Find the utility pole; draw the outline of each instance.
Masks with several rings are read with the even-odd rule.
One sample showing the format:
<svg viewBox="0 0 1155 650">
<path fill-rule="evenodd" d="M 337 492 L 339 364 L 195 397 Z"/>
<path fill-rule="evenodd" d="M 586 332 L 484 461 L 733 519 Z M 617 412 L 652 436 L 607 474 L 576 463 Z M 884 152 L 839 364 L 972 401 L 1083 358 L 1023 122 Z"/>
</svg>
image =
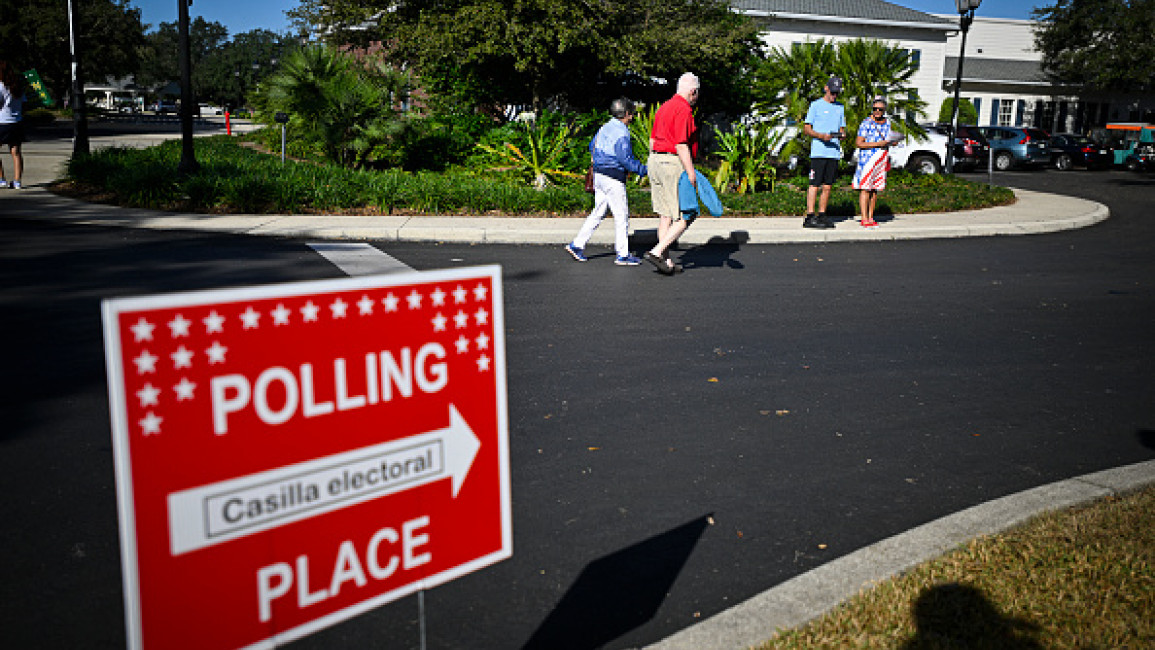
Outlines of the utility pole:
<svg viewBox="0 0 1155 650">
<path fill-rule="evenodd" d="M 960 17 L 960 24 L 962 35 L 954 92 L 950 136 L 950 140 L 947 149 L 945 169 L 948 174 L 953 173 L 953 167 L 954 157 L 953 153 L 955 136 L 958 129 L 958 120 L 962 72 L 967 34 L 974 17 L 974 12 L 979 6 L 982 0 L 956 0 L 956 4 Z"/>
<path fill-rule="evenodd" d="M 177 0 L 179 8 L 178 29 L 178 44 L 180 60 L 181 86 L 181 101 L 180 114 L 182 137 L 182 152 L 181 159 L 178 165 L 178 171 L 183 174 L 194 173 L 199 170 L 200 164 L 196 161 L 193 138 L 193 115 L 195 100 L 192 90 L 189 33 L 189 14 L 188 7 L 192 0 Z"/>
</svg>

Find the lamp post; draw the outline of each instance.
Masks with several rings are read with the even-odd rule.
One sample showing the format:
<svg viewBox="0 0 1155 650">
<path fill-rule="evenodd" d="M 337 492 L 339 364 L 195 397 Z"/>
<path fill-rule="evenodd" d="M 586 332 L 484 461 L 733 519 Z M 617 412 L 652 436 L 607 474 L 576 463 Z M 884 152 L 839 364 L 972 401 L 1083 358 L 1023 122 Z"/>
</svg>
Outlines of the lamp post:
<svg viewBox="0 0 1155 650">
<path fill-rule="evenodd" d="M 73 156 L 86 155 L 90 152 L 83 79 L 81 73 L 79 43 L 80 19 L 73 0 L 69 0 L 67 6 L 69 25 L 70 53 L 71 61 L 71 94 L 70 101 L 73 113 Z"/>
<path fill-rule="evenodd" d="M 967 34 L 974 17 L 974 12 L 979 6 L 982 0 L 956 0 L 956 5 L 960 18 L 960 25 L 962 36 L 956 78 L 954 86 L 954 92 L 951 124 L 945 168 L 947 173 L 953 173 L 953 167 L 954 157 L 953 152 L 955 135 L 957 131 L 962 74 Z"/>
</svg>

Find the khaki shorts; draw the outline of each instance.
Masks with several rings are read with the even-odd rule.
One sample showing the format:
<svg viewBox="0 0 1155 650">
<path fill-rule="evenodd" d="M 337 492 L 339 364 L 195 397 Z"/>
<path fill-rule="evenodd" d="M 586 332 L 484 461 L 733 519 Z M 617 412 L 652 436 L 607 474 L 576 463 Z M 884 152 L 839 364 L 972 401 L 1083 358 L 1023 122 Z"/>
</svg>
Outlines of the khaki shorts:
<svg viewBox="0 0 1155 650">
<path fill-rule="evenodd" d="M 659 215 L 672 218 L 680 218 L 680 209 L 678 193 L 678 182 L 684 170 L 678 155 L 652 152 L 647 162 L 648 174 L 652 186 L 651 197 L 653 211 Z"/>
</svg>

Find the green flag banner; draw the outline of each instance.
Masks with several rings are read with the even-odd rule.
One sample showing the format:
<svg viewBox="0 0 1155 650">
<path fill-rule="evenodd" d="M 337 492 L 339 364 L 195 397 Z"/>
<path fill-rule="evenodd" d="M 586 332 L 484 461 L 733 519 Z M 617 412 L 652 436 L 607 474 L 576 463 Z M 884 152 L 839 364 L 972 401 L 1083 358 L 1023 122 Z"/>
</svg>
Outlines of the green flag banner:
<svg viewBox="0 0 1155 650">
<path fill-rule="evenodd" d="M 42 81 L 38 73 L 35 69 L 29 69 L 23 73 L 30 87 L 35 94 L 40 105 L 47 107 L 52 106 L 52 99 L 46 87 Z"/>
</svg>

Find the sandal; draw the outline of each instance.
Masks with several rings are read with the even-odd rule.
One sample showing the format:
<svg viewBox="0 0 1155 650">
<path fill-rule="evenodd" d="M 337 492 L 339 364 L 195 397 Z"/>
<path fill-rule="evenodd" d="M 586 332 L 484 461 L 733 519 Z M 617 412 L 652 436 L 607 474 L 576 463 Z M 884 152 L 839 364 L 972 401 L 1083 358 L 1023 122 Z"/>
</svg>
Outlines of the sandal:
<svg viewBox="0 0 1155 650">
<path fill-rule="evenodd" d="M 644 259 L 654 265 L 657 271 L 665 275 L 673 275 L 675 271 L 671 262 L 648 251 L 644 254 Z"/>
</svg>

